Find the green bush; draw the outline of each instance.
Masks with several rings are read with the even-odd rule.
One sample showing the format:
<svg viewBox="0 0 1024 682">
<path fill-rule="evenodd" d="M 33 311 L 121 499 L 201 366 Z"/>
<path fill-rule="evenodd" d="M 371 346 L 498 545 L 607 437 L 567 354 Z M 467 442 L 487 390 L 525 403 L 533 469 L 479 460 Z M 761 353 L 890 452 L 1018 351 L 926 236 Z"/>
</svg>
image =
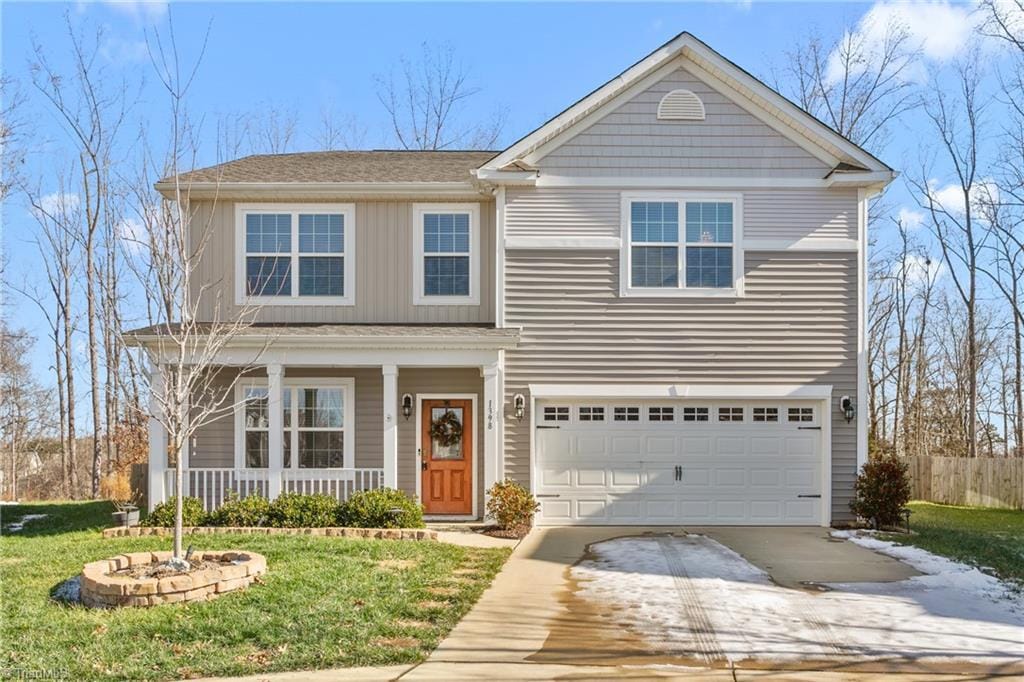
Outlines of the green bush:
<svg viewBox="0 0 1024 682">
<path fill-rule="evenodd" d="M 307 495 L 296 493 L 283 493 L 269 504 L 268 517 L 269 525 L 276 527 L 303 528 L 310 527 L 329 527 L 335 525 L 339 512 L 339 505 L 334 497 L 322 494 L 315 494 Z"/>
<path fill-rule="evenodd" d="M 866 463 L 857 478 L 854 487 L 855 497 L 850 503 L 851 510 L 859 517 L 869 522 L 874 528 L 895 527 L 900 525 L 902 511 L 909 500 L 911 491 L 907 464 L 892 456 L 870 461 Z"/>
<path fill-rule="evenodd" d="M 533 518 L 540 505 L 530 493 L 520 485 L 507 479 L 504 481 L 495 483 L 488 492 L 489 498 L 486 505 L 487 515 L 492 517 L 501 529 L 517 531 L 529 528 L 532 524 Z"/>
<path fill-rule="evenodd" d="M 209 524 L 216 526 L 245 527 L 255 527 L 269 525 L 271 504 L 267 499 L 259 495 L 250 495 L 244 498 L 239 498 L 233 491 L 227 500 L 218 508 L 209 514 Z"/>
<path fill-rule="evenodd" d="M 367 528 L 419 528 L 424 527 L 422 506 L 403 492 L 395 489 L 383 488 L 373 490 L 356 492 L 341 506 L 338 519 L 341 526 Z"/>
<path fill-rule="evenodd" d="M 147 526 L 173 527 L 175 522 L 175 515 L 176 497 L 172 497 L 164 503 L 157 504 L 142 523 Z M 206 524 L 208 516 L 204 509 L 200 500 L 193 497 L 184 497 L 182 503 L 182 520 L 183 526 L 201 526 Z"/>
</svg>

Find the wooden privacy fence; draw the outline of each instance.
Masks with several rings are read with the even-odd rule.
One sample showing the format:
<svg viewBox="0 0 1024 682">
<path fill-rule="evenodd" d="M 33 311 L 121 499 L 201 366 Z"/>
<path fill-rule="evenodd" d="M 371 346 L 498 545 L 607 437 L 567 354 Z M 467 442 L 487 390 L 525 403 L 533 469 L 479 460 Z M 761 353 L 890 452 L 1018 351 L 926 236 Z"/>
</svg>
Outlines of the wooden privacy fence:
<svg viewBox="0 0 1024 682">
<path fill-rule="evenodd" d="M 944 504 L 1019 509 L 1024 509 L 1024 458 L 986 458 L 928 457 L 906 457 L 912 482 L 912 498 Z"/>
</svg>

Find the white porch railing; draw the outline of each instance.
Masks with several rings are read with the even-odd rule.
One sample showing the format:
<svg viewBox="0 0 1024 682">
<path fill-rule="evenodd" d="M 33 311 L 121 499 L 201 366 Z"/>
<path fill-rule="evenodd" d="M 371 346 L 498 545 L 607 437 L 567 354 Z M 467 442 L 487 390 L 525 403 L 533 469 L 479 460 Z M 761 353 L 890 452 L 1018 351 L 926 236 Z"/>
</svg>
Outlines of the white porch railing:
<svg viewBox="0 0 1024 682">
<path fill-rule="evenodd" d="M 255 494 L 272 500 L 272 490 L 310 494 L 317 493 L 330 495 L 341 501 L 345 501 L 355 492 L 383 487 L 384 469 L 375 469 L 287 470 L 273 473 L 268 469 L 190 468 L 183 472 L 183 495 L 200 499 L 206 511 L 211 511 L 220 506 L 233 495 L 242 498 Z M 165 472 L 164 483 L 164 500 L 169 499 L 175 495 L 175 471 L 171 469 Z M 281 476 L 280 485 L 271 486 L 271 476 Z"/>
</svg>

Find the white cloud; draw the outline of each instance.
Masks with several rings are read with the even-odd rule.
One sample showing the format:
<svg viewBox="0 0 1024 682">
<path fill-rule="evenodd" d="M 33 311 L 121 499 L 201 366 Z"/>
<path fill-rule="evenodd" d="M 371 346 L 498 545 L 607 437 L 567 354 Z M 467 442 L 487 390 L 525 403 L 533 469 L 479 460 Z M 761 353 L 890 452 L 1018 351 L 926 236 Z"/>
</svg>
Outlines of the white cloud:
<svg viewBox="0 0 1024 682">
<path fill-rule="evenodd" d="M 923 255 L 910 253 L 905 256 L 902 263 L 898 261 L 893 264 L 892 275 L 898 277 L 904 271 L 909 285 L 920 286 L 929 282 L 934 283 L 940 279 L 946 272 L 945 264 L 939 259 L 931 259 Z"/>
<path fill-rule="evenodd" d="M 147 43 L 143 40 L 127 40 L 117 37 L 110 37 L 104 41 L 98 52 L 108 61 L 115 64 L 135 63 L 149 61 L 149 55 Z"/>
<path fill-rule="evenodd" d="M 162 19 L 167 14 L 168 4 L 165 0 L 102 0 L 104 5 L 122 14 L 147 23 L 152 23 Z"/>
<path fill-rule="evenodd" d="M 929 184 L 929 195 L 937 207 L 953 215 L 963 215 L 965 211 L 965 203 L 963 190 L 959 185 L 953 184 L 942 186 L 932 180 Z M 977 210 L 983 200 L 999 200 L 999 191 L 997 185 L 990 180 L 984 180 L 974 183 L 970 194 L 972 209 Z"/>
<path fill-rule="evenodd" d="M 923 223 L 926 215 L 922 212 L 906 208 L 900 208 L 898 215 L 898 220 L 906 230 L 913 230 L 919 228 Z"/>
<path fill-rule="evenodd" d="M 141 250 L 145 249 L 148 242 L 148 238 L 145 227 L 138 218 L 128 217 L 121 220 L 116 227 L 116 232 L 124 247 L 129 250 Z"/>
<path fill-rule="evenodd" d="M 80 206 L 80 197 L 76 194 L 55 192 L 41 197 L 38 202 L 39 209 L 32 208 L 32 212 L 37 218 L 43 215 L 50 216 L 57 216 L 74 212 Z"/>
<path fill-rule="evenodd" d="M 915 0 L 904 2 L 882 0 L 875 3 L 860 20 L 856 28 L 856 42 L 863 42 L 867 55 L 878 55 L 886 40 L 887 35 L 893 26 L 904 27 L 909 34 L 911 46 L 919 50 L 925 61 L 946 62 L 960 55 L 968 46 L 981 20 L 973 4 L 955 4 L 943 1 L 927 1 Z M 834 81 L 842 76 L 842 66 L 838 54 L 834 53 L 830 56 L 828 76 Z M 909 75 L 916 77 L 924 74 L 916 73 Z"/>
</svg>

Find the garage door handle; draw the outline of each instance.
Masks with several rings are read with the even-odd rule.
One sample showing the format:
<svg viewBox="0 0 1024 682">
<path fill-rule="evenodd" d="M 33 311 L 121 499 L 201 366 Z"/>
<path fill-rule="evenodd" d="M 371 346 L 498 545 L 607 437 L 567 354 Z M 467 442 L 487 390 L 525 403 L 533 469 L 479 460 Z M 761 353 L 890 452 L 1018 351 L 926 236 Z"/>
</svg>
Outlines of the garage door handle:
<svg viewBox="0 0 1024 682">
<path fill-rule="evenodd" d="M 821 430 L 821 426 L 800 426 L 799 425 L 798 430 Z"/>
<path fill-rule="evenodd" d="M 797 497 L 800 498 L 814 498 L 819 499 L 821 498 L 821 494 L 798 494 Z"/>
<path fill-rule="evenodd" d="M 535 497 L 540 498 L 556 498 L 560 497 L 560 494 L 536 494 Z"/>
<path fill-rule="evenodd" d="M 541 429 L 558 429 L 561 427 L 557 425 L 536 425 L 536 427 L 534 428 Z"/>
</svg>

